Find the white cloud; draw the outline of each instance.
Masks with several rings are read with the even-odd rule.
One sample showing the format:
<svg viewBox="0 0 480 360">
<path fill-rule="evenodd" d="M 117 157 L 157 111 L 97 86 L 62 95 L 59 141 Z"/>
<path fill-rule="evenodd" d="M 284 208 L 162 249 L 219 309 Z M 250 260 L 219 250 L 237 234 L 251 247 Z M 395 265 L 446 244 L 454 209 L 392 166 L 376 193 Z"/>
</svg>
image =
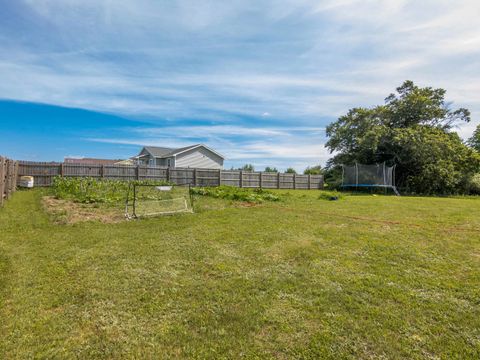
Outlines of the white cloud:
<svg viewBox="0 0 480 360">
<path fill-rule="evenodd" d="M 91 0 L 28 0 L 24 15 L 32 24 L 30 29 L 0 27 L 0 98 L 39 102 L 102 111 L 150 120 L 153 127 L 133 133 L 132 139 L 99 139 L 105 141 L 141 142 L 183 144 L 199 138 L 206 138 L 239 159 L 288 157 L 287 148 L 299 159 L 324 159 L 329 155 L 320 151 L 324 137 L 316 129 L 314 138 L 305 128 L 319 129 L 354 106 L 371 106 L 379 103 L 407 78 L 425 86 L 443 87 L 455 107 L 464 106 L 472 111 L 473 122 L 460 127 L 459 133 L 467 138 L 480 121 L 480 28 L 478 24 L 479 1 L 350 0 L 226 1 L 185 1 L 164 2 L 141 0 L 107 1 Z M 186 119 L 217 124 L 213 127 L 182 125 Z M 293 130 L 292 124 L 305 130 Z M 265 145 L 270 138 L 277 141 Z M 163 130 L 154 129 L 161 123 Z"/>
</svg>

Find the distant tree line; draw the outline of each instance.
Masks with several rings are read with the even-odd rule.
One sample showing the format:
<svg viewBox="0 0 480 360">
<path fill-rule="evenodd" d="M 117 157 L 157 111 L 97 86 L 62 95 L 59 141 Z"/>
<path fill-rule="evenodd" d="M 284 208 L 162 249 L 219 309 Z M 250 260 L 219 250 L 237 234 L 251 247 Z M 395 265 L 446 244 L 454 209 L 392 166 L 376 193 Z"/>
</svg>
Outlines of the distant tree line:
<svg viewBox="0 0 480 360">
<path fill-rule="evenodd" d="M 317 175 L 323 173 L 320 165 L 315 165 L 317 166 L 308 167 L 304 170 L 303 174 Z M 251 172 L 255 171 L 255 169 L 254 165 L 250 164 L 246 164 L 241 167 L 237 168 L 237 170 L 247 171 Z M 279 171 L 276 167 L 272 167 L 269 166 L 265 167 L 264 172 L 269 173 L 278 173 Z M 290 167 L 285 170 L 285 173 L 289 173 L 296 174 L 297 172 L 294 168 Z M 234 168 L 231 169 L 234 170 Z"/>
</svg>

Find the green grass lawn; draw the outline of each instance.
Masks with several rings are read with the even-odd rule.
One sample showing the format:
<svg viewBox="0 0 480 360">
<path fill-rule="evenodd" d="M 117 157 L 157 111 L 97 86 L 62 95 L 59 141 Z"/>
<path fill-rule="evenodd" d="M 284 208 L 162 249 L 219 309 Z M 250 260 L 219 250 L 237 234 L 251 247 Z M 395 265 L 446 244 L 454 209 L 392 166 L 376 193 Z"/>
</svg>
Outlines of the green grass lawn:
<svg viewBox="0 0 480 360">
<path fill-rule="evenodd" d="M 347 196 L 339 201 L 318 200 L 319 191 L 281 192 L 283 200 L 252 207 L 232 206 L 228 201 L 205 198 L 198 200 L 198 213 L 111 224 L 89 222 L 57 226 L 41 207 L 42 191 L 18 191 L 0 212 L 0 358 L 199 358 L 250 358 L 371 359 L 480 359 L 480 199 L 365 196 Z"/>
</svg>

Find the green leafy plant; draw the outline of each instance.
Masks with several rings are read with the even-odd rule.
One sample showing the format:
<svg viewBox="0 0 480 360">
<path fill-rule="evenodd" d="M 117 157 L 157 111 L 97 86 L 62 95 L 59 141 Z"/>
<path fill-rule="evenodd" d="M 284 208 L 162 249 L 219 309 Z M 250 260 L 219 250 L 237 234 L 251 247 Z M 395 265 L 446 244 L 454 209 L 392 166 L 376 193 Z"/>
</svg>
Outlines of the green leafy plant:
<svg viewBox="0 0 480 360">
<path fill-rule="evenodd" d="M 83 178 L 71 177 L 55 177 L 53 182 L 52 189 L 53 193 L 56 198 L 70 200 L 81 203 L 97 203 L 114 204 L 125 200 L 128 192 L 128 186 L 132 183 L 150 185 L 168 185 L 169 183 L 165 181 L 139 180 L 130 181 L 99 179 L 88 177 Z"/>
<path fill-rule="evenodd" d="M 341 193 L 337 191 L 321 191 L 320 195 L 318 197 L 319 200 L 330 200 L 328 201 L 336 200 L 340 200 L 344 198 L 344 195 Z"/>
<path fill-rule="evenodd" d="M 469 189 L 471 194 L 475 194 L 480 195 L 480 173 L 476 173 L 478 174 L 473 175 L 469 182 Z"/>
</svg>

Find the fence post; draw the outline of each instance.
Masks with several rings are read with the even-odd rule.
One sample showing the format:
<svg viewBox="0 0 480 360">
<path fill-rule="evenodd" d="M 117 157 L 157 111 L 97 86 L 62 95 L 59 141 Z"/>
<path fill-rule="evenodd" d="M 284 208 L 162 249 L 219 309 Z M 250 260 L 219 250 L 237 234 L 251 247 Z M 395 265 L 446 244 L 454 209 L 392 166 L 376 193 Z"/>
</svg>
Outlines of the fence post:
<svg viewBox="0 0 480 360">
<path fill-rule="evenodd" d="M 311 176 L 312 175 L 308 174 L 308 190 L 312 189 L 311 188 Z"/>
<path fill-rule="evenodd" d="M 194 178 L 193 181 L 195 187 L 196 187 L 198 183 L 197 182 L 197 170 L 196 168 L 194 169 L 193 178 Z"/>
<path fill-rule="evenodd" d="M 64 177 L 64 165 L 63 161 L 60 165 L 60 176 L 63 177 Z"/>
<path fill-rule="evenodd" d="M 140 172 L 140 165 L 137 165 L 136 170 L 136 179 L 139 180 L 140 178 L 140 174 L 139 176 Z"/>
<path fill-rule="evenodd" d="M 293 189 L 296 189 L 296 175 L 294 172 L 293 177 Z"/>
<path fill-rule="evenodd" d="M 243 172 L 241 169 L 240 172 L 239 187 L 242 188 L 243 186 Z"/>
<path fill-rule="evenodd" d="M 263 185 L 262 180 L 262 178 L 263 172 L 260 172 L 259 185 L 260 188 L 264 187 L 261 185 Z"/>
<path fill-rule="evenodd" d="M 3 205 L 5 189 L 5 159 L 2 157 L 0 157 L 0 206 L 2 206 Z"/>
<path fill-rule="evenodd" d="M 15 192 L 17 189 L 18 180 L 19 163 L 18 161 L 15 161 L 14 166 L 14 178 Z"/>
<path fill-rule="evenodd" d="M 277 172 L 277 188 L 280 189 L 280 172 Z"/>
<path fill-rule="evenodd" d="M 170 180 L 170 168 L 167 168 L 166 170 L 166 174 L 167 182 L 171 181 Z"/>
<path fill-rule="evenodd" d="M 221 186 L 221 169 L 219 169 L 218 172 L 218 186 Z"/>
<path fill-rule="evenodd" d="M 101 177 L 104 178 L 105 176 L 105 165 L 102 165 L 101 170 Z"/>
<path fill-rule="evenodd" d="M 6 162 L 6 172 L 5 189 L 6 187 L 5 195 L 5 199 L 8 200 L 10 196 L 11 186 L 11 163 L 9 159 L 7 159 Z"/>
</svg>

